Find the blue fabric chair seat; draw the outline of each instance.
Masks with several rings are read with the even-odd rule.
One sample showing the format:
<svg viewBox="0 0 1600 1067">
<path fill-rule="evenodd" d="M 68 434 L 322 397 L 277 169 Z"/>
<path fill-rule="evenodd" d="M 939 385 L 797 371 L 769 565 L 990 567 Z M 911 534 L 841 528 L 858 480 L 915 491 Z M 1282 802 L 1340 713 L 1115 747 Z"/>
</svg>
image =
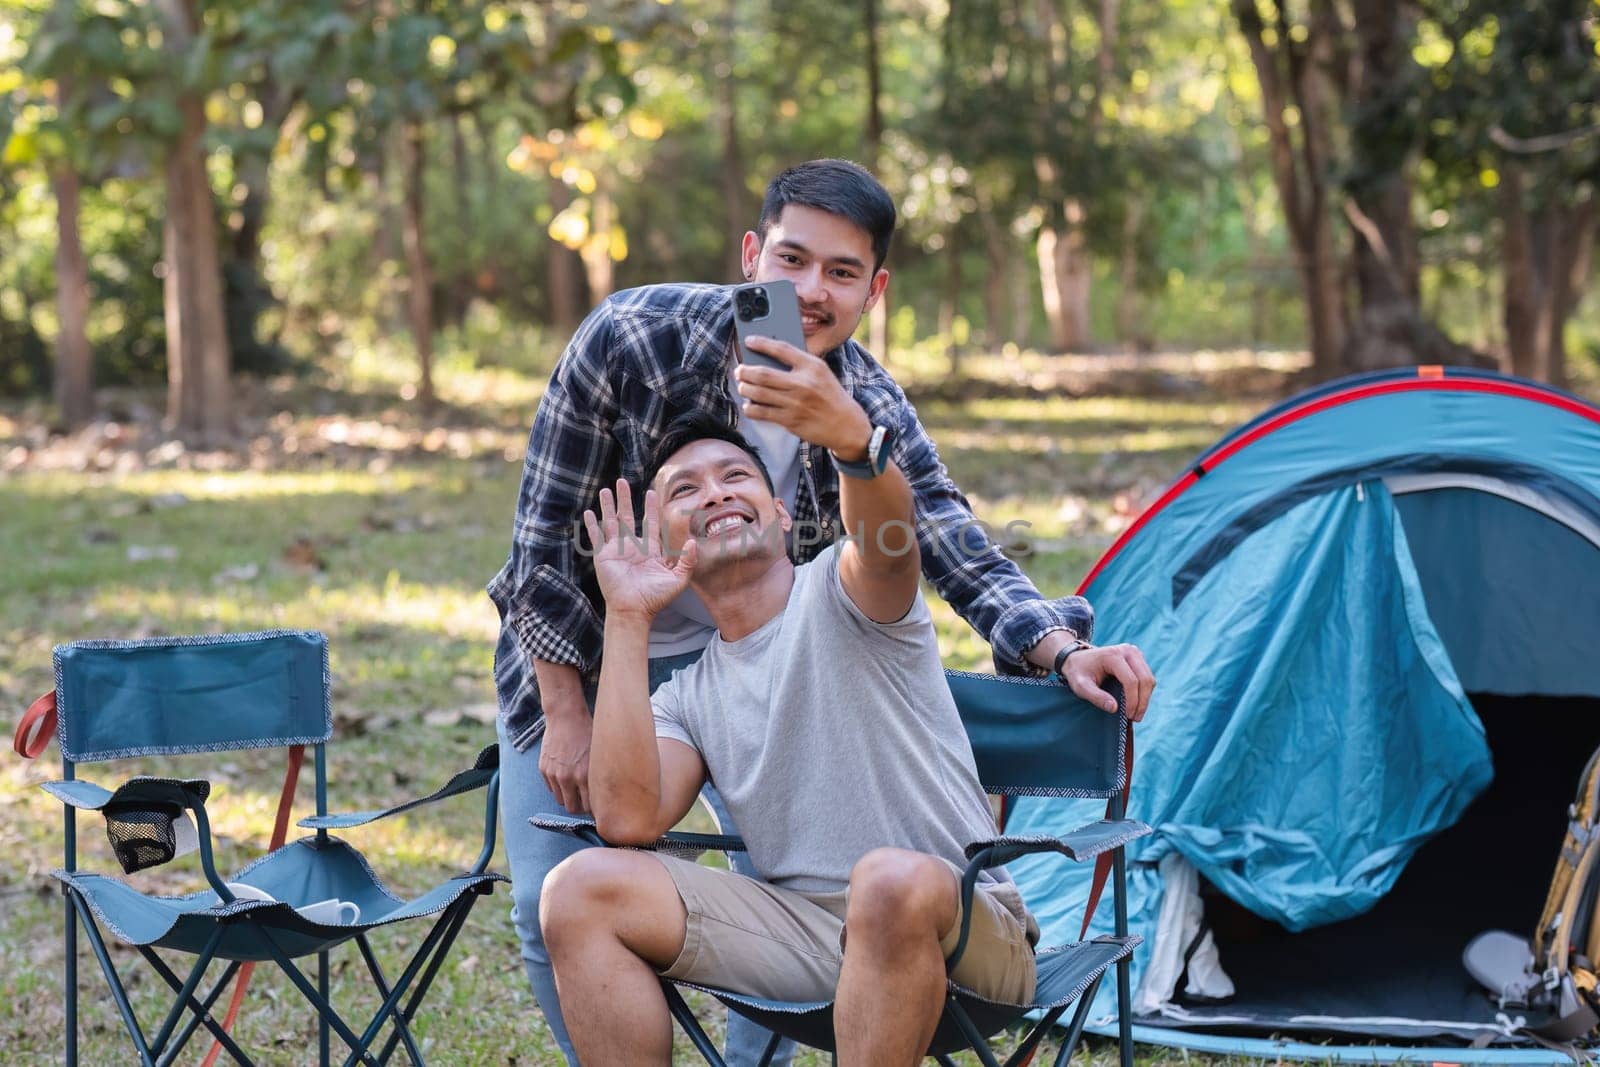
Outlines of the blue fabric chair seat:
<svg viewBox="0 0 1600 1067">
<path fill-rule="evenodd" d="M 172 897 L 144 894 L 117 878 L 85 872 L 52 871 L 53 878 L 80 891 L 97 919 L 125 943 L 172 949 L 196 954 L 203 950 L 219 923 L 231 924 L 214 955 L 230 960 L 263 961 L 273 958 L 251 924 L 270 929 L 279 949 L 292 959 L 323 951 L 352 937 L 384 925 L 440 913 L 466 893 L 483 884 L 507 880 L 493 871 L 454 877 L 412 901 L 401 900 L 386 887 L 359 852 L 341 839 L 308 837 L 289 844 L 243 868 L 227 881 L 245 883 L 273 895 L 277 902 L 238 899 L 224 904 L 212 889 Z M 348 924 L 322 924 L 303 917 L 295 907 L 335 898 L 356 903 L 360 909 L 359 921 Z M 236 922 L 244 914 L 250 915 L 251 923 Z"/>
</svg>

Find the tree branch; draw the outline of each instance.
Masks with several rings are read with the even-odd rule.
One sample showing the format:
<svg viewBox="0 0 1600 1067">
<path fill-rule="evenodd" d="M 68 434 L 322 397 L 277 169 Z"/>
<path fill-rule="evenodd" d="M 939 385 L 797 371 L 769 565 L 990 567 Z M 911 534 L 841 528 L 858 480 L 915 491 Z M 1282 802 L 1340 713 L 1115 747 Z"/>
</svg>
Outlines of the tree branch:
<svg viewBox="0 0 1600 1067">
<path fill-rule="evenodd" d="M 1537 154 L 1558 150 L 1593 136 L 1600 134 L 1600 124 L 1583 127 L 1568 131 L 1529 138 L 1521 138 L 1511 135 L 1498 124 L 1491 127 L 1488 133 L 1490 140 L 1505 151 L 1521 154 Z"/>
</svg>

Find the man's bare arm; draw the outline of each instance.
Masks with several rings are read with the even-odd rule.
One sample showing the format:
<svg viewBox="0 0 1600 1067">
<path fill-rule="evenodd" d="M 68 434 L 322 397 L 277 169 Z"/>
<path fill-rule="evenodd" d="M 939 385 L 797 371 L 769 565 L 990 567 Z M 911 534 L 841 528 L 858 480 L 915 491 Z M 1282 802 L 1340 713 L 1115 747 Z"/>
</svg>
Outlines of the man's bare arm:
<svg viewBox="0 0 1600 1067">
<path fill-rule="evenodd" d="M 920 554 L 914 525 L 915 517 L 913 492 L 901 471 L 891 462 L 877 478 L 865 479 L 840 475 L 840 501 L 842 522 L 847 540 L 839 555 L 840 581 L 847 595 L 865 615 L 879 623 L 891 623 L 903 618 L 914 602 L 920 579 Z"/>
<path fill-rule="evenodd" d="M 647 844 L 671 827 L 689 809 L 705 777 L 703 761 L 688 745 L 656 739 L 648 685 L 649 631 L 656 614 L 686 588 L 698 554 L 692 539 L 669 565 L 661 540 L 659 503 L 653 490 L 645 493 L 643 535 L 637 537 L 631 487 L 620 477 L 614 488 L 599 493 L 600 516 L 586 510 L 583 519 L 595 553 L 596 576 L 607 605 L 602 664 L 589 765 L 590 801 L 601 835 L 616 844 Z"/>
<path fill-rule="evenodd" d="M 599 834 L 614 845 L 646 845 L 673 827 L 691 807 L 705 779 L 704 763 L 694 749 L 677 741 L 656 738 L 648 688 L 648 639 L 651 619 L 613 610 L 608 613 L 605 629 L 605 649 L 598 691 L 589 769 L 590 798 Z"/>
</svg>

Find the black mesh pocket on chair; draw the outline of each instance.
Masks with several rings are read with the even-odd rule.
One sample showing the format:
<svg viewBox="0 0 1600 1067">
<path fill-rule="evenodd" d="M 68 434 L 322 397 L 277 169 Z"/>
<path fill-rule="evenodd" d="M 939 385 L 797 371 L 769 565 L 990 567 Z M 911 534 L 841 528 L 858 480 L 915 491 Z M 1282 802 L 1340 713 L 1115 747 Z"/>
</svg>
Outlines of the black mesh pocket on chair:
<svg viewBox="0 0 1600 1067">
<path fill-rule="evenodd" d="M 118 861 L 125 873 L 129 874 L 169 862 L 177 853 L 178 847 L 175 823 L 184 816 L 182 807 L 145 806 L 104 810 L 108 838 Z"/>
</svg>

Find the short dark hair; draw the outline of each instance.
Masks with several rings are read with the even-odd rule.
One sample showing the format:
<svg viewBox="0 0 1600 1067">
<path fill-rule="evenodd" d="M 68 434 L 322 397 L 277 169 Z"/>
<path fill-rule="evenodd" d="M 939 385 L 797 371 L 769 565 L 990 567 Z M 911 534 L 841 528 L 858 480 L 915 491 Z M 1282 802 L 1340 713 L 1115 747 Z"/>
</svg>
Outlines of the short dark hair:
<svg viewBox="0 0 1600 1067">
<path fill-rule="evenodd" d="M 770 226 L 777 222 L 784 208 L 791 203 L 816 208 L 844 218 L 858 226 L 870 236 L 875 259 L 873 272 L 881 268 L 887 257 L 896 223 L 896 210 L 892 199 L 879 181 L 861 166 L 843 159 L 817 159 L 788 168 L 774 178 L 767 187 L 756 232 L 764 243 Z"/>
<path fill-rule="evenodd" d="M 706 439 L 720 440 L 733 445 L 747 454 L 760 472 L 769 490 L 776 496 L 775 485 L 768 469 L 755 449 L 739 431 L 701 412 L 692 412 L 673 419 L 668 425 L 651 458 L 640 493 L 652 487 L 661 469 L 674 454 L 691 444 Z"/>
</svg>

